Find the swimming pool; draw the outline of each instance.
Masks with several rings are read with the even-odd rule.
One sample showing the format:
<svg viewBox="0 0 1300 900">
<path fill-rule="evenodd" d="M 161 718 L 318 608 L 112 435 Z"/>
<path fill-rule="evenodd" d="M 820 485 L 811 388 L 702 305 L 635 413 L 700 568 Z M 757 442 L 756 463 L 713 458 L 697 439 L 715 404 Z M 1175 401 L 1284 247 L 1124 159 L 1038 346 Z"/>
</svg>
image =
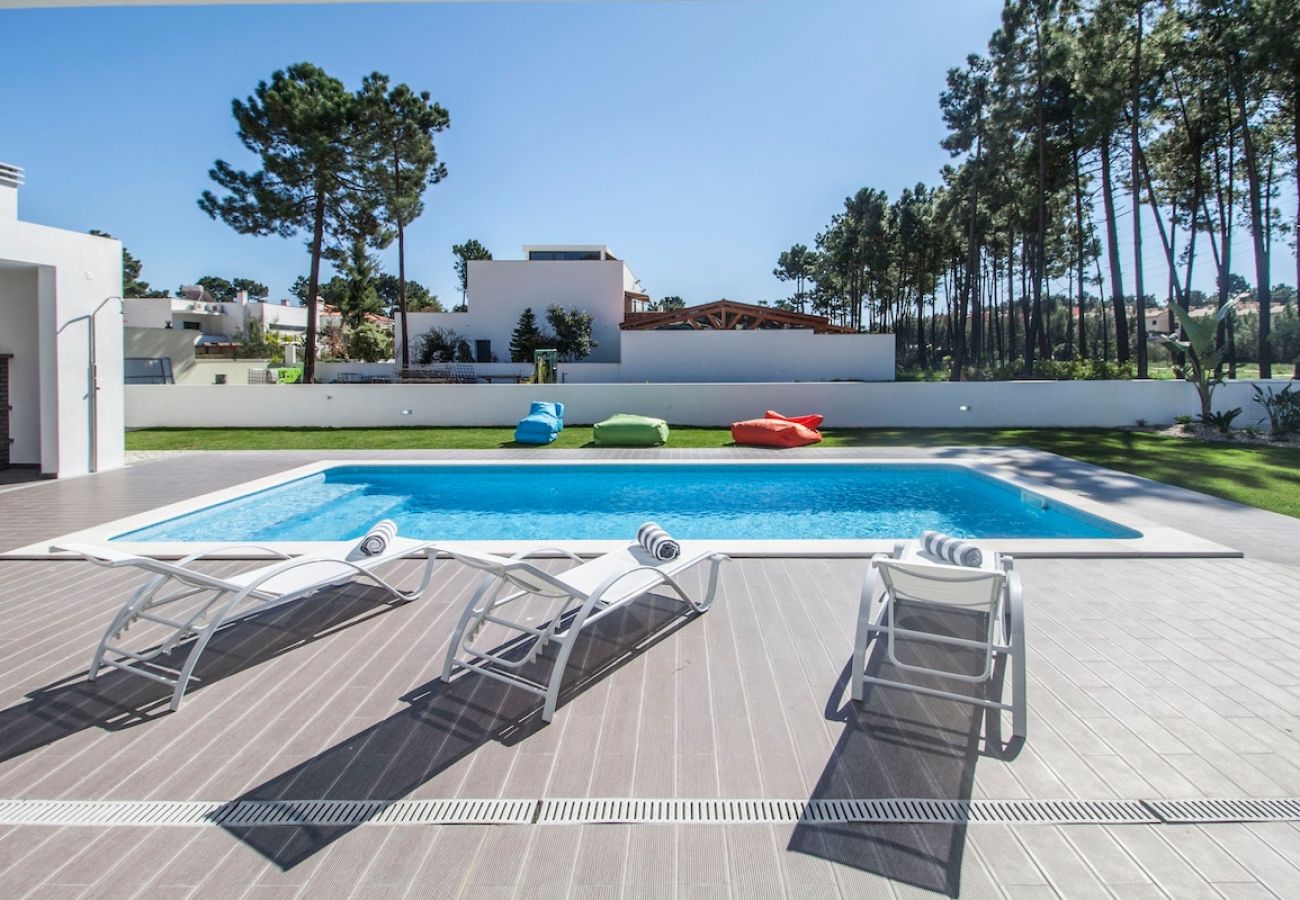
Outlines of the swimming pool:
<svg viewBox="0 0 1300 900">
<path fill-rule="evenodd" d="M 680 539 L 726 541 L 810 541 L 908 538 L 930 528 L 969 538 L 1087 539 L 1134 539 L 1142 533 L 963 465 L 888 463 L 751 464 L 685 463 L 331 465 L 294 479 L 111 536 L 111 540 L 130 543 L 225 542 L 308 542 L 357 539 L 378 518 L 393 518 L 404 535 L 436 541 L 496 541 L 549 542 L 629 539 L 641 523 L 652 518 Z"/>
</svg>

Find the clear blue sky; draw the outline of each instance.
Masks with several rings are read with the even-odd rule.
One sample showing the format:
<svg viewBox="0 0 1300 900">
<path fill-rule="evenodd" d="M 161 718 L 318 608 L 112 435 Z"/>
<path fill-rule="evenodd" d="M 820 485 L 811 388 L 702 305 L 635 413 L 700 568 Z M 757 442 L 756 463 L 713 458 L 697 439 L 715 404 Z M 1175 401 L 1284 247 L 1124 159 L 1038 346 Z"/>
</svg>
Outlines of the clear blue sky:
<svg viewBox="0 0 1300 900">
<path fill-rule="evenodd" d="M 8 86 L 0 128 L 0 159 L 27 168 L 20 215 L 30 221 L 79 230 L 98 228 L 118 235 L 145 264 L 143 278 L 167 290 L 206 274 L 259 279 L 279 298 L 308 265 L 301 239 L 247 238 L 204 216 L 194 205 L 216 157 L 250 169 L 256 163 L 237 142 L 229 105 L 277 68 L 307 59 L 354 87 L 373 69 L 428 91 L 451 112 L 452 126 L 438 145 L 450 177 L 427 193 L 425 214 L 408 233 L 408 273 L 447 300 L 457 297 L 450 246 L 469 237 L 480 239 L 500 258 L 517 258 L 524 243 L 605 243 L 627 260 L 652 296 L 679 294 L 692 303 L 714 299 L 771 300 L 789 292 L 770 275 L 778 253 L 797 241 L 809 244 L 849 193 L 865 185 L 896 193 L 919 180 L 934 185 L 947 158 L 937 100 L 946 70 L 983 49 L 999 18 L 1000 0 L 702 2 L 460 4 L 0 11 L 0 82 Z M 1146 270 L 1149 290 L 1163 296 L 1164 280 L 1153 228 Z M 1275 254 L 1273 281 L 1292 281 L 1295 266 L 1289 250 Z M 1249 241 L 1243 229 L 1237 258 L 1246 261 Z M 1198 282 L 1210 279 L 1207 255 Z"/>
</svg>

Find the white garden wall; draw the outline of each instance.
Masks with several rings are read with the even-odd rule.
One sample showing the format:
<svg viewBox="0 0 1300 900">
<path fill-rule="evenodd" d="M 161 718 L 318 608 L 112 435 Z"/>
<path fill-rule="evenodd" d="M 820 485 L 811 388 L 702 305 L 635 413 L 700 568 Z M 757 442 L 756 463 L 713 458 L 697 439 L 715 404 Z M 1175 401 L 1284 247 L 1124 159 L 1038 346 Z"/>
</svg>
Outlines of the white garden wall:
<svg viewBox="0 0 1300 900">
<path fill-rule="evenodd" d="M 722 426 L 775 409 L 786 414 L 823 413 L 828 427 L 1112 427 L 1133 425 L 1138 418 L 1154 424 L 1171 422 L 1178 415 L 1196 413 L 1199 408 L 1194 389 L 1187 383 L 1170 381 L 1067 382 L 648 384 L 468 385 L 319 385 L 299 386 L 127 385 L 127 427 L 262 427 L 295 426 L 358 427 L 434 425 L 441 426 L 508 426 L 525 414 L 532 399 L 564 401 L 568 424 L 589 424 L 621 411 L 662 417 L 674 425 Z M 1254 423 L 1263 415 L 1251 401 L 1251 382 L 1233 382 L 1218 389 L 1215 408 L 1244 407 L 1239 425 Z"/>
<path fill-rule="evenodd" d="M 811 329 L 684 330 L 622 331 L 621 370 L 616 379 L 623 382 L 779 382 L 847 380 L 893 381 L 895 370 L 895 336 L 891 334 L 815 334 Z"/>
</svg>

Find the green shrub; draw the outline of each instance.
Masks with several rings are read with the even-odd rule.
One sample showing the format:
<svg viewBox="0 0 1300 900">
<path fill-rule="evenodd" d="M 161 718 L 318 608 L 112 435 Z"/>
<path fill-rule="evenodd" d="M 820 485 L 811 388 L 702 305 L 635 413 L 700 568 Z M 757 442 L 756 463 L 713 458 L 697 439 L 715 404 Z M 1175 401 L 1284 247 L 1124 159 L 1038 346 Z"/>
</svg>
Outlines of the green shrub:
<svg viewBox="0 0 1300 900">
<path fill-rule="evenodd" d="M 1255 398 L 1263 407 L 1268 418 L 1272 435 L 1277 440 L 1285 440 L 1292 434 L 1300 431 L 1300 392 L 1295 391 L 1292 384 L 1288 383 L 1279 392 L 1270 387 L 1263 389 L 1258 385 L 1253 386 Z"/>
</svg>

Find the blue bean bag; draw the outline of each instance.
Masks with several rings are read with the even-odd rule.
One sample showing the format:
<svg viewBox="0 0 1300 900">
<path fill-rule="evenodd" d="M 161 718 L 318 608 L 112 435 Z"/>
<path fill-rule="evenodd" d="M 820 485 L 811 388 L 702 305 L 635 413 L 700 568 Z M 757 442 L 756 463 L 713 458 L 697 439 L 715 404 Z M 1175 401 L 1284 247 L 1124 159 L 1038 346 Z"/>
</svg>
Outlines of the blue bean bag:
<svg viewBox="0 0 1300 900">
<path fill-rule="evenodd" d="M 557 402 L 536 401 L 531 404 L 530 414 L 518 423 L 515 434 L 515 443 L 541 445 L 553 442 L 564 427 L 563 422 L 564 404 Z"/>
</svg>

